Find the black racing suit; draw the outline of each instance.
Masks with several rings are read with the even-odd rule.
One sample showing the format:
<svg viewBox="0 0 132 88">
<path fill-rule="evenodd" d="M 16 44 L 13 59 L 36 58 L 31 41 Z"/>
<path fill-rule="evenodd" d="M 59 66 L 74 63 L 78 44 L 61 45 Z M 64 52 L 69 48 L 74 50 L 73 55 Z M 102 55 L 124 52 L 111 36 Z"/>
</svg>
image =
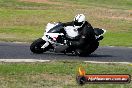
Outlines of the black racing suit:
<svg viewBox="0 0 132 88">
<path fill-rule="evenodd" d="M 78 31 L 79 35 L 76 37 L 74 38 L 78 41 L 71 41 L 70 47 L 79 49 L 83 50 L 84 49 L 88 49 L 89 44 L 94 42 L 95 40 L 95 33 L 92 26 L 91 25 L 91 24 L 86 21 L 85 22 L 82 27 L 78 29 Z M 74 22 L 66 22 L 68 23 L 63 23 L 64 26 L 74 26 Z"/>
</svg>

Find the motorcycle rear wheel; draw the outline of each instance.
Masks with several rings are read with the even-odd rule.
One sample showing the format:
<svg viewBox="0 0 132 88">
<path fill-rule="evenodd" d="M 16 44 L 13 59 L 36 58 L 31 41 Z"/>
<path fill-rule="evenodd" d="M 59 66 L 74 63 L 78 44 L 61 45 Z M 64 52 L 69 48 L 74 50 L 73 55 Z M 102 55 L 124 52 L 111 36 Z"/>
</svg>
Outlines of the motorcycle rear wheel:
<svg viewBox="0 0 132 88">
<path fill-rule="evenodd" d="M 94 42 L 94 43 L 88 46 L 88 48 L 84 49 L 77 49 L 75 50 L 75 54 L 78 56 L 83 57 L 87 56 L 94 52 L 98 47 L 99 46 L 99 42 Z"/>
</svg>

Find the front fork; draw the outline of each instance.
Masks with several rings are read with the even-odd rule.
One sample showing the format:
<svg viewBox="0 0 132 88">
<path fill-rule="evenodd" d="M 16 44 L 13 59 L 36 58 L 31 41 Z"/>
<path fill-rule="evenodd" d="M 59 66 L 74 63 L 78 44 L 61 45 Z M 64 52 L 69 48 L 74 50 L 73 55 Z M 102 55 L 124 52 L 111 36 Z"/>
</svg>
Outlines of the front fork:
<svg viewBox="0 0 132 88">
<path fill-rule="evenodd" d="M 40 48 L 44 48 L 43 49 L 49 46 L 49 42 L 47 42 Z"/>
<path fill-rule="evenodd" d="M 42 38 L 46 43 L 40 48 L 44 48 L 43 49 L 49 46 L 48 38 L 45 36 L 42 37 Z"/>
</svg>

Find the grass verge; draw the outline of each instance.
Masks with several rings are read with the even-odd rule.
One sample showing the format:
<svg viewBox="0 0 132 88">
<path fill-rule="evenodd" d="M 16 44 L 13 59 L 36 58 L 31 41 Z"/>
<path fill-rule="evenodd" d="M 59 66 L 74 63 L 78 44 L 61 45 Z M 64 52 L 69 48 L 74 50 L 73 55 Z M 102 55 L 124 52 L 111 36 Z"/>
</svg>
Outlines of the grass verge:
<svg viewBox="0 0 132 88">
<path fill-rule="evenodd" d="M 88 88 L 101 88 L 99 87 L 108 88 L 130 88 L 132 87 L 132 83 L 128 84 L 89 84 L 82 86 L 80 86 L 77 84 L 75 79 L 78 67 L 81 66 L 85 67 L 87 73 L 90 74 L 128 74 L 132 75 L 132 66 L 128 65 L 118 64 L 95 64 L 87 63 L 76 61 L 77 62 L 69 61 L 51 61 L 53 62 L 43 63 L 0 63 L 0 84 L 2 88 L 26 88 L 24 87 L 33 88 L 52 88 L 54 85 L 54 88 Z"/>
</svg>

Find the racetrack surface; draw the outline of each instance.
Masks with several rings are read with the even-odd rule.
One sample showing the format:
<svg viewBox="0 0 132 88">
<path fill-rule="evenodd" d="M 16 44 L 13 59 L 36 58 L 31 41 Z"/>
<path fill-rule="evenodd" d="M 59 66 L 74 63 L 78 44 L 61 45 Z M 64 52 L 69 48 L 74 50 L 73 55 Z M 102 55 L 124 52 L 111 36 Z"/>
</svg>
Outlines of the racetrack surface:
<svg viewBox="0 0 132 88">
<path fill-rule="evenodd" d="M 94 53 L 89 56 L 85 57 L 80 57 L 69 54 L 70 55 L 66 55 L 58 53 L 48 52 L 41 54 L 33 54 L 30 50 L 30 44 L 16 43 L 6 43 L 1 42 L 0 45 L 0 59 L 33 59 L 50 60 L 79 60 L 90 61 L 94 61 L 111 62 L 132 62 L 132 48 L 122 47 L 99 47 Z"/>
</svg>

